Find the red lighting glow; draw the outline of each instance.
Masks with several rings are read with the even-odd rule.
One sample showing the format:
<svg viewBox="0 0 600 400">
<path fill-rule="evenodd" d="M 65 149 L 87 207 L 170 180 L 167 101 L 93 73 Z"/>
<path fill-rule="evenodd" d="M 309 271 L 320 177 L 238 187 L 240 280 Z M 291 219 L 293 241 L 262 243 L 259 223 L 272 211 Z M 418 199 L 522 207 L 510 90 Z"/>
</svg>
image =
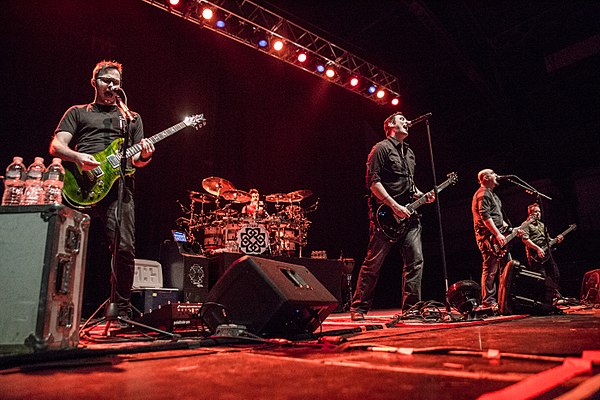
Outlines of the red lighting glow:
<svg viewBox="0 0 600 400">
<path fill-rule="evenodd" d="M 280 40 L 276 40 L 273 45 L 273 49 L 277 51 L 281 51 L 283 49 L 284 45 L 282 41 Z"/>
<path fill-rule="evenodd" d="M 380 99 L 384 97 L 385 96 L 385 92 L 384 90 L 381 90 L 377 91 L 377 95 L 376 93 L 377 98 L 381 98 Z"/>
<path fill-rule="evenodd" d="M 350 85 L 354 87 L 358 85 L 359 81 L 358 82 L 358 78 L 352 78 L 350 82 Z"/>
<path fill-rule="evenodd" d="M 297 60 L 302 63 L 306 61 L 307 59 L 307 55 L 305 53 L 302 53 L 298 54 Z"/>
<path fill-rule="evenodd" d="M 398 98 L 394 98 L 391 102 L 392 106 L 393 104 L 394 106 L 399 104 L 399 100 Z"/>
<path fill-rule="evenodd" d="M 332 68 L 328 68 L 325 73 L 327 77 L 332 78 L 335 76 L 335 72 Z"/>
<path fill-rule="evenodd" d="M 169 0 L 169 4 L 173 6 L 177 6 L 179 4 L 179 0 Z"/>
<path fill-rule="evenodd" d="M 202 17 L 207 20 L 210 20 L 213 16 L 213 11 L 209 8 L 204 8 L 202 12 Z"/>
</svg>

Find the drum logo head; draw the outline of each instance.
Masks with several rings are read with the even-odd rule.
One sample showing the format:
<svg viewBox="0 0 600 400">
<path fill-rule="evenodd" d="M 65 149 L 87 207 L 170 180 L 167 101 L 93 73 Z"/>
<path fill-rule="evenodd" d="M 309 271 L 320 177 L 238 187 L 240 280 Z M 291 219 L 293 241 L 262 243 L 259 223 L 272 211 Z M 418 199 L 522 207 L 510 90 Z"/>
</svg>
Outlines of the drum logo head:
<svg viewBox="0 0 600 400">
<path fill-rule="evenodd" d="M 268 233 L 265 228 L 259 225 L 248 225 L 241 228 L 238 232 L 238 244 L 240 251 L 246 254 L 264 254 L 269 248 L 269 240 Z"/>
</svg>

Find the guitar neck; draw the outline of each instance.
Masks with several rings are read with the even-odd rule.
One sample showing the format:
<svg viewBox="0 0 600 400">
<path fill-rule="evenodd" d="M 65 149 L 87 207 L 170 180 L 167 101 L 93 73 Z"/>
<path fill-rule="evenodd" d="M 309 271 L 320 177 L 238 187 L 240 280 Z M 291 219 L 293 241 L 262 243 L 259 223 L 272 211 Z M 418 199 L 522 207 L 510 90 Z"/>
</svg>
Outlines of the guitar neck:
<svg viewBox="0 0 600 400">
<path fill-rule="evenodd" d="M 150 141 L 150 142 L 154 144 L 174 134 L 187 126 L 183 121 L 165 130 L 154 135 L 146 139 Z M 138 144 L 133 145 L 127 149 L 126 154 L 127 159 L 138 153 L 143 149 L 140 143 L 136 143 Z"/>
<path fill-rule="evenodd" d="M 406 206 L 409 210 L 409 211 L 413 212 L 418 208 L 427 202 L 428 196 L 432 194 L 434 194 L 434 190 L 432 190 L 426 193 L 418 199 L 407 206 Z M 440 192 L 450 185 L 451 181 L 452 180 L 446 180 L 446 181 L 439 185 L 437 188 L 438 193 Z"/>
<path fill-rule="evenodd" d="M 565 236 L 569 233 L 575 229 L 576 229 L 576 225 L 572 224 L 574 225 L 570 225 L 569 228 L 568 228 L 556 237 L 549 242 L 549 247 L 553 247 L 557 242 L 558 241 L 557 238 L 559 236 Z M 548 248 L 546 247 L 543 249 L 545 250 Z"/>
</svg>

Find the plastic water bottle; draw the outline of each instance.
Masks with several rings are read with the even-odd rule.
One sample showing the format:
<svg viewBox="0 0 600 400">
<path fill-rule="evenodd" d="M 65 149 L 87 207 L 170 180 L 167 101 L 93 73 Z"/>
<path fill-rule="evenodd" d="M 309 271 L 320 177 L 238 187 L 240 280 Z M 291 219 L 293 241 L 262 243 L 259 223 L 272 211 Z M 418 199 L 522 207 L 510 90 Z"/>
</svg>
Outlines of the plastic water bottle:
<svg viewBox="0 0 600 400">
<path fill-rule="evenodd" d="M 45 177 L 43 185 L 44 189 L 44 204 L 62 204 L 62 191 L 64 183 L 64 177 L 65 171 L 60 158 L 53 158 L 52 162 L 46 170 Z"/>
<path fill-rule="evenodd" d="M 44 161 L 42 157 L 36 157 L 33 163 L 28 167 L 25 184 L 25 191 L 21 201 L 21 205 L 32 205 L 43 204 L 44 199 L 43 186 L 43 174 L 45 170 Z"/>
<path fill-rule="evenodd" d="M 23 196 L 25 185 L 25 180 L 24 182 L 26 168 L 25 170 L 22 157 L 13 157 L 13 162 L 7 167 L 4 180 L 4 191 L 2 199 L 2 206 L 19 206 Z"/>
</svg>

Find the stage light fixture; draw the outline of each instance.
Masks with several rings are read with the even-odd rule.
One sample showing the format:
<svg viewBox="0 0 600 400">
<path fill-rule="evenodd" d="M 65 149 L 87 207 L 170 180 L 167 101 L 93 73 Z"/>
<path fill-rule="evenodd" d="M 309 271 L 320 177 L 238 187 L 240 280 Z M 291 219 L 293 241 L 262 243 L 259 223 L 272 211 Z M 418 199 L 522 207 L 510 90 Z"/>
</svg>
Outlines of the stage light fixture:
<svg viewBox="0 0 600 400">
<path fill-rule="evenodd" d="M 283 49 L 284 45 L 283 41 L 279 39 L 278 39 L 274 41 L 272 46 L 274 50 L 279 52 L 280 51 Z"/>
<path fill-rule="evenodd" d="M 354 77 L 350 80 L 350 84 L 352 87 L 356 87 L 357 86 L 359 82 L 358 78 Z"/>
<path fill-rule="evenodd" d="M 375 93 L 376 89 L 377 88 L 373 85 L 371 85 L 370 87 L 369 85 L 368 92 L 371 94 Z"/>
<path fill-rule="evenodd" d="M 394 98 L 391 102 L 391 104 L 395 106 L 399 104 L 399 100 L 398 98 Z"/>
<path fill-rule="evenodd" d="M 179 4 L 179 0 L 169 0 L 169 4 L 172 6 L 177 6 Z"/>
<path fill-rule="evenodd" d="M 298 54 L 297 58 L 298 62 L 303 63 L 307 60 L 307 55 L 304 53 L 302 52 Z"/>
<path fill-rule="evenodd" d="M 330 67 L 326 69 L 325 74 L 328 78 L 333 78 L 336 74 L 334 69 Z"/>
<path fill-rule="evenodd" d="M 380 99 L 384 97 L 386 93 L 385 92 L 384 90 L 379 90 L 378 92 L 377 90 L 376 97 Z"/>
<path fill-rule="evenodd" d="M 325 71 L 325 67 L 321 64 L 319 64 L 316 66 L 316 70 L 320 73 L 323 73 Z"/>
<path fill-rule="evenodd" d="M 219 20 L 216 22 L 216 26 L 219 28 L 224 28 L 225 26 L 225 22 L 223 20 Z"/>
<path fill-rule="evenodd" d="M 213 15 L 213 10 L 209 8 L 204 8 L 202 11 L 202 16 L 205 20 L 209 20 L 212 19 Z"/>
</svg>

